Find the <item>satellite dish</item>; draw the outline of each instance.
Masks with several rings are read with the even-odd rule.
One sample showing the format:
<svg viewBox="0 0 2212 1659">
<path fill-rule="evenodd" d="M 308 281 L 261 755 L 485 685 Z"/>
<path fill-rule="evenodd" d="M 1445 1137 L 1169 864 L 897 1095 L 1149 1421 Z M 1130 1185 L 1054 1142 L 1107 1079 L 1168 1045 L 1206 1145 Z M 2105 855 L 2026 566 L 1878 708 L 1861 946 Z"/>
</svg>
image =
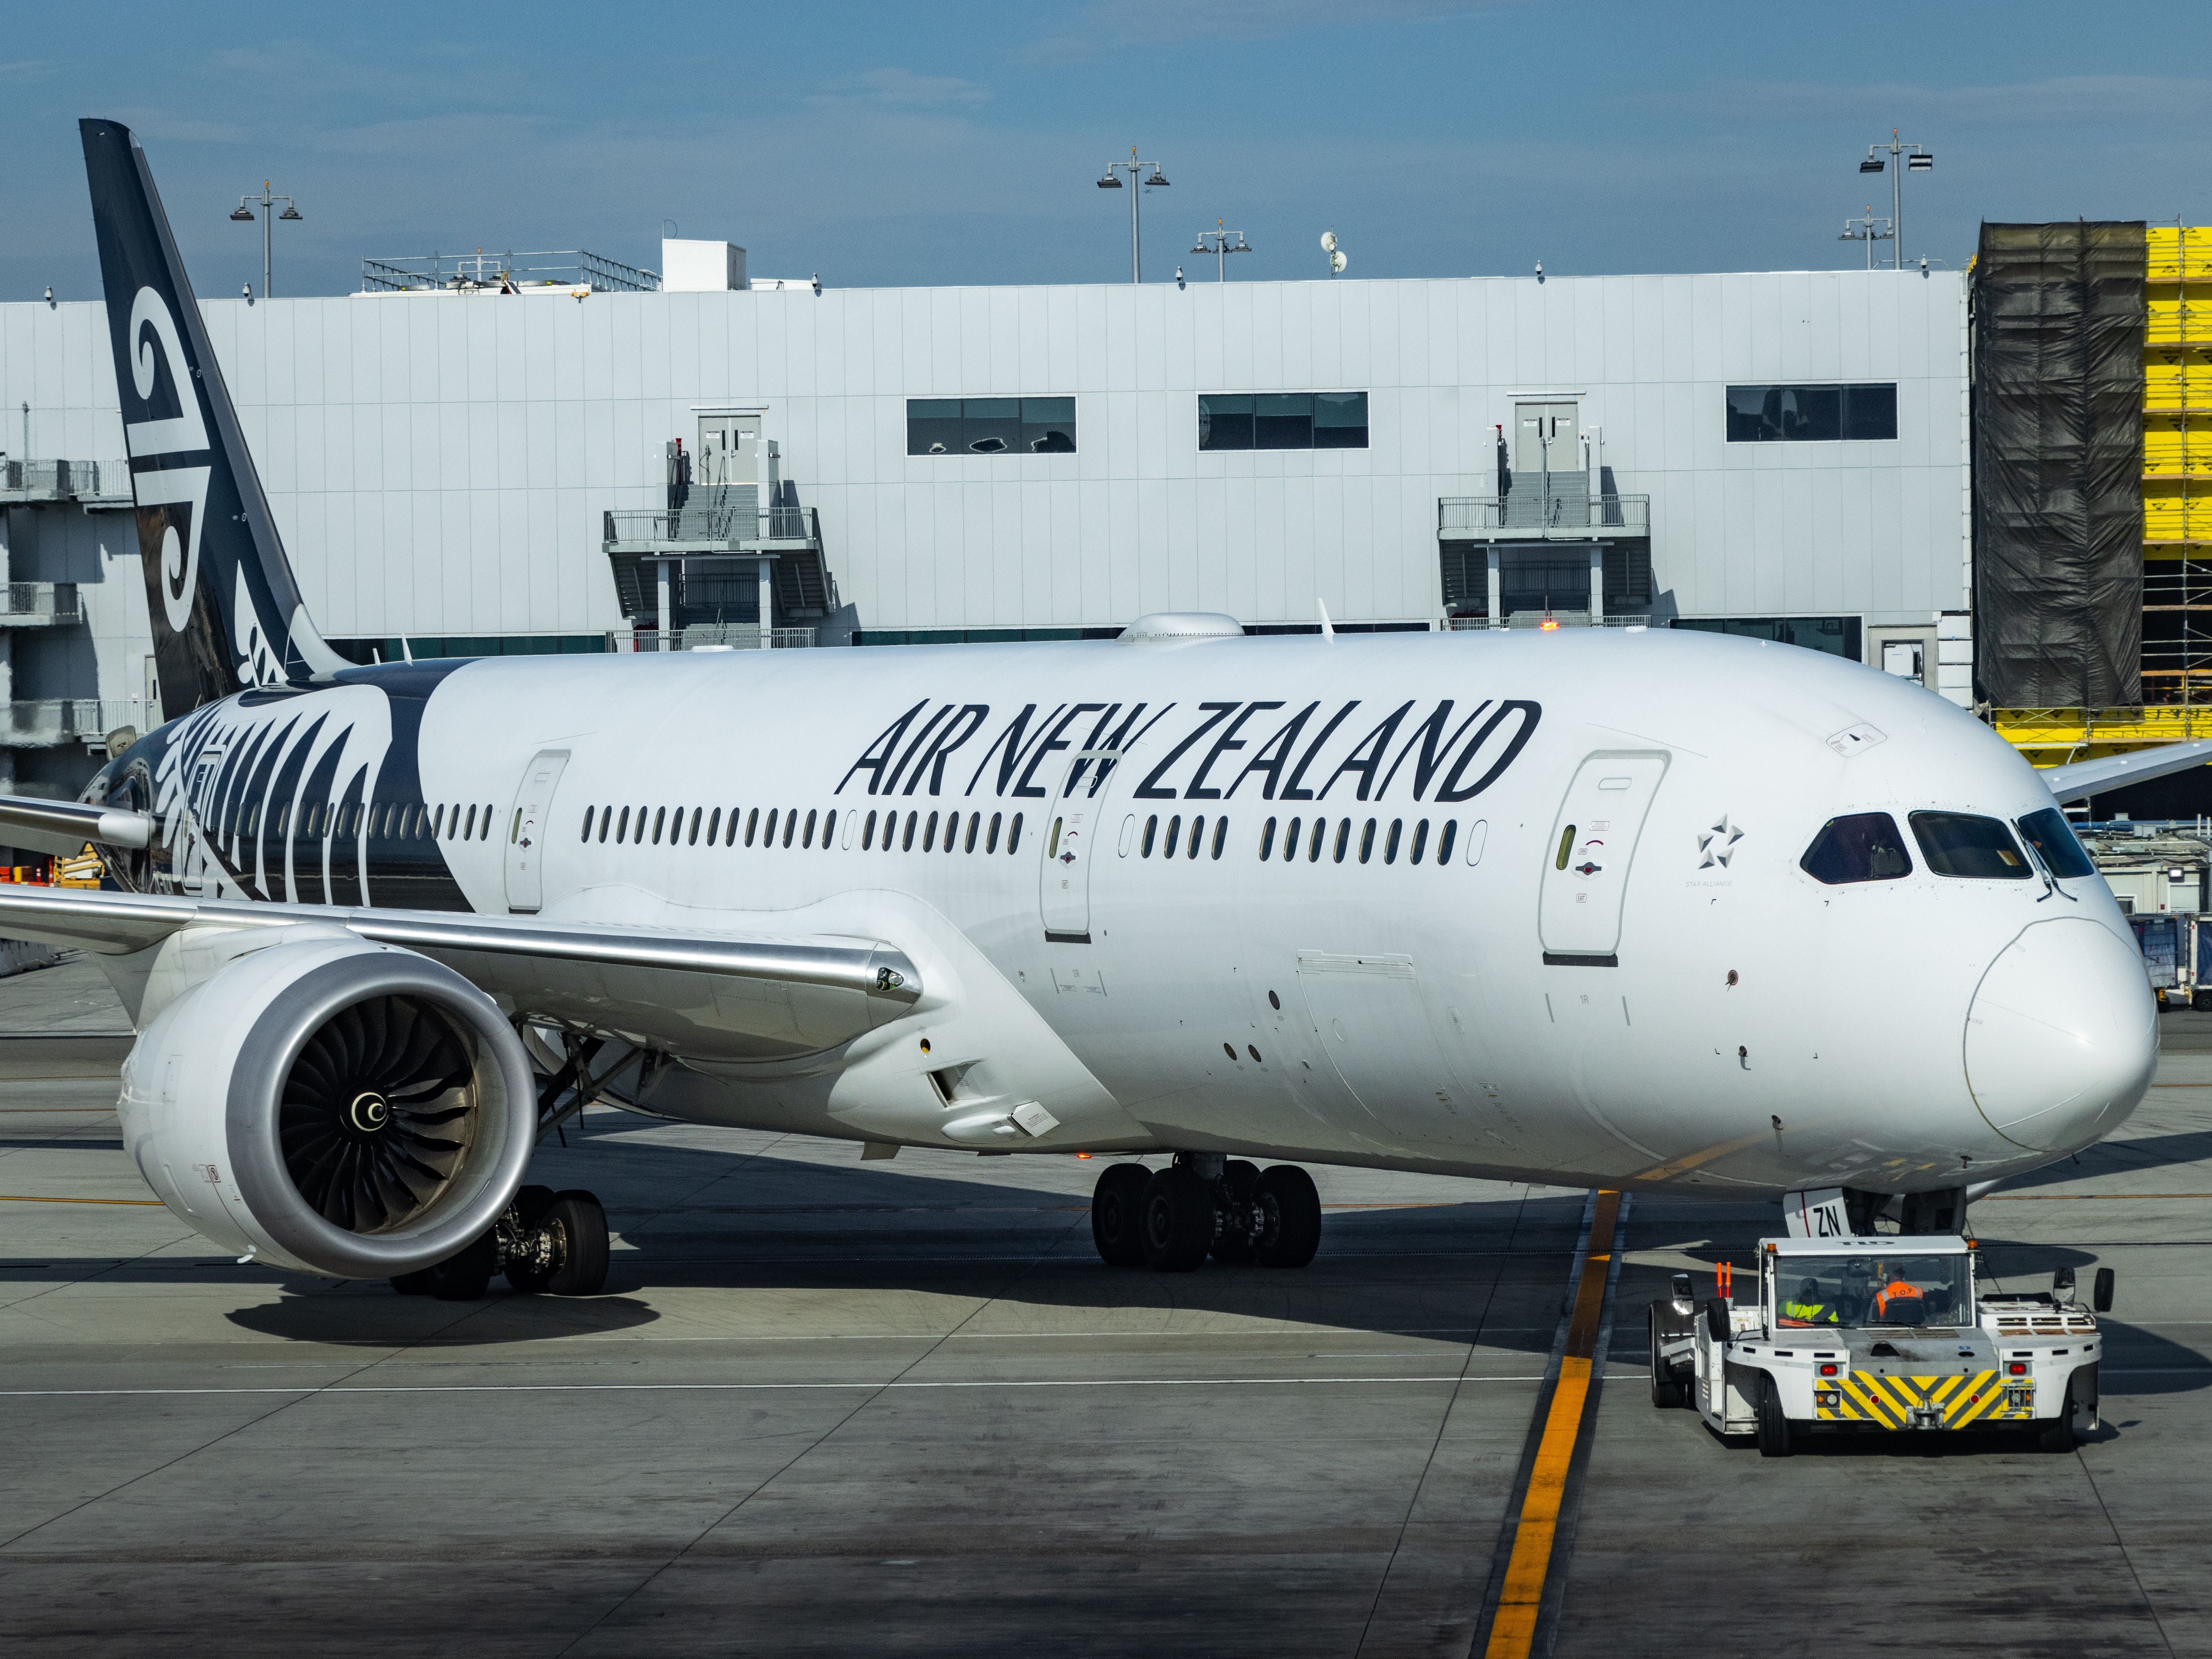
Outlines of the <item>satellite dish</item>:
<svg viewBox="0 0 2212 1659">
<path fill-rule="evenodd" d="M 1339 244 L 1332 228 L 1324 232 L 1320 238 L 1320 245 L 1323 250 L 1332 253 L 1336 252 Z"/>
<path fill-rule="evenodd" d="M 1340 274 L 1347 268 L 1348 258 L 1341 250 L 1331 252 L 1329 264 L 1333 274 Z"/>
</svg>

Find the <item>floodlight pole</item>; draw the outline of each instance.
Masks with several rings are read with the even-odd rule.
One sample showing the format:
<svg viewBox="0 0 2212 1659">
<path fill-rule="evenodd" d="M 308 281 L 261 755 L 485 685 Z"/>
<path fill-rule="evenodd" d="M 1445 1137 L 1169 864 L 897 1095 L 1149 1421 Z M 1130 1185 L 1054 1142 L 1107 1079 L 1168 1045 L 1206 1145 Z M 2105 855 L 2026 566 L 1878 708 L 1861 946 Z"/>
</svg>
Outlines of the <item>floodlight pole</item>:
<svg viewBox="0 0 2212 1659">
<path fill-rule="evenodd" d="M 283 217 L 295 220 L 301 218 L 292 198 L 287 195 L 271 195 L 270 180 L 264 180 L 264 191 L 260 196 L 243 195 L 238 208 L 230 216 L 234 220 L 255 217 L 249 209 L 257 203 L 263 210 L 261 218 L 264 233 L 264 286 L 260 295 L 264 299 L 272 297 L 272 234 L 275 202 L 282 200 L 286 205 Z"/>
<path fill-rule="evenodd" d="M 1911 161 L 1918 161 L 1918 170 L 1932 169 L 1933 155 L 1917 143 L 1906 144 L 1899 139 L 1898 130 L 1893 128 L 1892 141 L 1887 145 L 1878 143 L 1869 146 L 1868 161 L 1873 167 L 1862 162 L 1861 172 L 1882 170 L 1877 155 L 1885 151 L 1889 155 L 1893 188 L 1893 214 L 1891 217 L 1893 263 L 1896 269 L 1902 271 L 1904 257 L 1901 233 L 1901 173 Z"/>
<path fill-rule="evenodd" d="M 1200 232 L 1191 252 L 1198 254 L 1212 252 L 1217 255 L 1218 281 L 1225 281 L 1225 256 L 1231 252 L 1241 253 L 1255 251 L 1245 242 L 1243 233 L 1228 233 L 1221 228 L 1224 222 L 1218 218 L 1216 230 Z"/>
<path fill-rule="evenodd" d="M 1866 217 L 1847 220 L 1844 229 L 1837 240 L 1858 240 L 1866 243 L 1866 269 L 1870 271 L 1874 267 L 1874 243 L 1881 240 L 1893 240 L 1894 235 L 1893 221 L 1879 219 L 1872 216 L 1871 204 L 1867 204 Z"/>
<path fill-rule="evenodd" d="M 1130 161 L 1111 162 L 1097 183 L 1099 188 L 1121 188 L 1121 180 L 1115 176 L 1117 171 L 1127 171 L 1129 181 L 1131 219 L 1132 283 L 1141 283 L 1139 217 L 1139 199 L 1142 188 L 1169 185 L 1158 162 L 1140 162 L 1136 147 L 1132 146 Z M 1147 166 L 1152 169 L 1152 176 L 1139 182 L 1139 171 Z"/>
</svg>

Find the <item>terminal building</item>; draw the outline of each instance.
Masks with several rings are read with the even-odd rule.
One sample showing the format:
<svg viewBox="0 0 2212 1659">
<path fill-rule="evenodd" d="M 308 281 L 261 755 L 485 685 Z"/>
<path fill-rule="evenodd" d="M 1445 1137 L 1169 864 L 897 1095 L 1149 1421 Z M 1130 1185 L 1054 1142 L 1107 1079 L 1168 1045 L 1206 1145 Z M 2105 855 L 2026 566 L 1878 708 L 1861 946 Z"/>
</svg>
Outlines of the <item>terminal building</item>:
<svg viewBox="0 0 2212 1659">
<path fill-rule="evenodd" d="M 1561 625 L 1708 628 L 1782 641 L 1865 661 L 1972 706 L 1975 519 L 1972 337 L 1966 273 L 1905 270 L 884 289 L 749 278 L 741 248 L 665 243 L 661 275 L 586 255 L 365 263 L 362 291 L 342 297 L 204 301 L 210 331 L 311 610 L 326 636 L 356 658 L 729 647 L 786 648 L 1108 636 L 1150 610 L 1218 610 L 1265 631 L 1419 629 Z M 69 302 L 0 305 L 0 429 L 7 604 L 0 617 L 0 672 L 8 681 L 0 788 L 74 793 L 113 729 L 155 719 L 147 613 L 102 306 Z"/>
</svg>

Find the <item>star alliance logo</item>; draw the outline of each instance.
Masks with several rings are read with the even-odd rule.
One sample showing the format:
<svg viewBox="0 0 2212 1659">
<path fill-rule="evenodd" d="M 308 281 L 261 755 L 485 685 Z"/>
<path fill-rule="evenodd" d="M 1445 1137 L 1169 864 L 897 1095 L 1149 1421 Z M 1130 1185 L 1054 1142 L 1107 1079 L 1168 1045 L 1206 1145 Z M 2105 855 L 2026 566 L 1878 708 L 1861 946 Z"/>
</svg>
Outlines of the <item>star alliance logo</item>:
<svg viewBox="0 0 2212 1659">
<path fill-rule="evenodd" d="M 1723 817 L 1711 827 L 1698 833 L 1698 840 L 1701 860 L 1698 868 L 1729 867 L 1736 844 L 1741 838 L 1743 832 L 1734 825 L 1724 813 Z"/>
</svg>

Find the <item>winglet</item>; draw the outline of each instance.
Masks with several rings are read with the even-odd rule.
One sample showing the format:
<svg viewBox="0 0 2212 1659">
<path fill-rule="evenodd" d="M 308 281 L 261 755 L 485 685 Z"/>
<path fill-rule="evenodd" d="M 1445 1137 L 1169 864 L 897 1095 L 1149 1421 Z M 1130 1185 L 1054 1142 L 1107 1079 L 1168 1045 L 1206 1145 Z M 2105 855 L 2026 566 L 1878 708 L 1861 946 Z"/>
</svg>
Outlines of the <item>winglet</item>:
<svg viewBox="0 0 2212 1659">
<path fill-rule="evenodd" d="M 1317 596 L 1316 602 L 1322 636 L 1328 640 L 1332 640 L 1336 636 L 1324 602 Z"/>
</svg>

